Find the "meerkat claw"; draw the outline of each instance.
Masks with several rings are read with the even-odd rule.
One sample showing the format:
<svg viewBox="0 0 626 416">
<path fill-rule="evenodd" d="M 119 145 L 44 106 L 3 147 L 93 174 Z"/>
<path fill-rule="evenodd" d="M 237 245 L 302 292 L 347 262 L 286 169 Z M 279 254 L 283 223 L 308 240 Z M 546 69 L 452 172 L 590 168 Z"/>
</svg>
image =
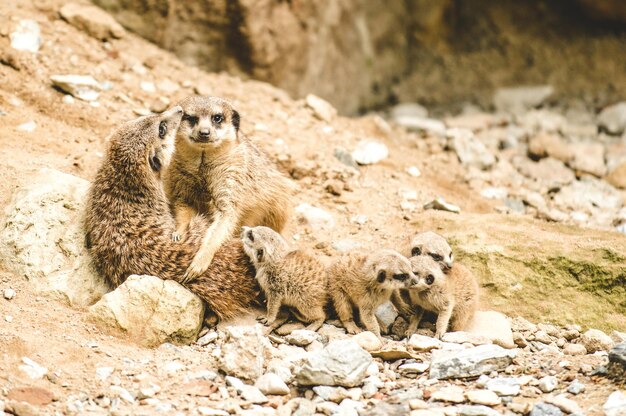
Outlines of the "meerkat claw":
<svg viewBox="0 0 626 416">
<path fill-rule="evenodd" d="M 181 239 L 181 234 L 177 232 L 173 232 L 175 233 L 172 233 L 171 238 L 173 242 L 179 242 Z"/>
</svg>

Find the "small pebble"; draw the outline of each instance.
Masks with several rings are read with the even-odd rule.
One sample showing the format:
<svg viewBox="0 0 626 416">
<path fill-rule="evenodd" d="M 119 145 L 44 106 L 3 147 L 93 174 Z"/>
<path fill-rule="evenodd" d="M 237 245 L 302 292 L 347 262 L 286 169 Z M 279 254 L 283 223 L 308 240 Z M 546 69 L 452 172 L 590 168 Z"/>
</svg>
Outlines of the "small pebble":
<svg viewBox="0 0 626 416">
<path fill-rule="evenodd" d="M 3 296 L 6 300 L 10 300 L 14 298 L 16 295 L 16 294 L 15 290 L 8 288 L 3 291 Z"/>
</svg>

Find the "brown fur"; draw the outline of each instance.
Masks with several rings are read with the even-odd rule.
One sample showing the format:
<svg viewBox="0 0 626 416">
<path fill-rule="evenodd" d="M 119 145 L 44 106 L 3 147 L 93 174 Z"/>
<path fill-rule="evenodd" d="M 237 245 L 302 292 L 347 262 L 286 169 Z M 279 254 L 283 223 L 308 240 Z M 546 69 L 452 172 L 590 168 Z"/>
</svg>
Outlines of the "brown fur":
<svg viewBox="0 0 626 416">
<path fill-rule="evenodd" d="M 277 318 L 281 306 L 290 307 L 297 319 L 309 324 L 306 329 L 317 331 L 322 325 L 326 317 L 324 308 L 328 301 L 326 271 L 324 265 L 312 254 L 302 250 L 290 250 L 285 240 L 278 233 L 267 227 L 259 226 L 253 228 L 243 227 L 242 238 L 244 249 L 252 261 L 257 271 L 256 277 L 267 299 L 267 316 L 262 322 L 269 326 L 268 333 L 279 327 L 286 321 L 287 317 Z"/>
<path fill-rule="evenodd" d="M 429 256 L 424 255 L 410 258 L 413 271 L 418 278 L 418 283 L 405 292 L 404 298 L 409 300 L 409 305 L 398 304 L 394 302 L 403 315 L 410 314 L 409 326 L 407 330 L 407 337 L 416 332 L 425 310 L 438 313 L 436 325 L 436 337 L 440 339 L 449 327 L 454 331 L 460 331 L 466 328 L 478 307 L 479 291 L 477 282 L 470 270 L 459 264 L 454 264 L 447 274 L 442 271 L 440 265 Z"/>
<path fill-rule="evenodd" d="M 353 334 L 361 331 L 355 324 L 353 310 L 355 306 L 359 311 L 360 319 L 365 328 L 380 337 L 380 326 L 375 315 L 375 310 L 382 304 L 390 300 L 391 295 L 397 290 L 408 287 L 417 281 L 412 273 L 409 261 L 405 257 L 393 250 L 380 250 L 369 254 L 354 252 L 342 256 L 331 265 L 328 275 L 329 283 L 328 282 L 329 292 L 338 316 L 348 333 Z"/>
<path fill-rule="evenodd" d="M 146 274 L 180 282 L 186 269 L 192 260 L 208 227 L 208 221 L 200 216 L 194 217 L 183 240 L 177 243 L 170 240 L 176 226 L 160 178 L 160 170 L 167 166 L 173 146 L 173 136 L 183 113 L 179 106 L 162 114 L 143 117 L 126 123 L 111 134 L 106 155 L 89 192 L 85 227 L 87 246 L 97 269 L 113 287 L 118 287 L 130 274 Z M 254 278 L 254 270 L 243 250 L 240 242 L 234 240 L 222 247 L 208 271 L 186 287 L 200 296 L 220 319 L 227 319 L 241 314 L 258 305 L 259 288 Z M 159 128 L 161 121 L 167 123 L 168 133 L 162 140 L 159 136 Z"/>
<path fill-rule="evenodd" d="M 212 222 L 203 239 L 199 250 L 187 271 L 185 281 L 193 279 L 209 267 L 215 252 L 223 242 L 237 234 L 242 226 L 265 225 L 279 232 L 285 227 L 291 208 L 292 184 L 285 175 L 281 174 L 267 156 L 239 132 L 239 115 L 228 102 L 216 97 L 191 96 L 180 103 L 185 113 L 176 137 L 176 146 L 171 167 L 167 171 L 165 180 L 167 193 L 170 198 L 177 222 L 177 229 L 173 236 L 175 240 L 186 232 L 190 218 L 197 213 L 207 214 Z M 222 122 L 214 121 L 214 117 L 222 117 Z"/>
</svg>

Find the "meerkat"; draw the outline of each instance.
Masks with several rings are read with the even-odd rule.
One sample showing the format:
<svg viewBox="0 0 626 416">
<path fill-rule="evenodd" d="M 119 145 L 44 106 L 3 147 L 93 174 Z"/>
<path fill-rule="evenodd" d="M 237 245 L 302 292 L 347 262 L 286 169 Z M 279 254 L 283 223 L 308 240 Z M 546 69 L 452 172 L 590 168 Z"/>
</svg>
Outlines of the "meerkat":
<svg viewBox="0 0 626 416">
<path fill-rule="evenodd" d="M 183 114 L 182 108 L 177 106 L 161 114 L 142 117 L 126 123 L 110 134 L 106 154 L 89 191 L 85 222 L 85 243 L 97 270 L 113 288 L 119 286 L 130 274 L 146 274 L 181 282 L 184 273 L 197 251 L 209 225 L 207 220 L 201 216 L 193 217 L 184 238 L 176 244 L 170 238 L 176 227 L 163 186 L 161 174 L 171 159 L 175 135 Z M 221 247 L 207 272 L 186 287 L 201 297 L 219 319 L 228 319 L 247 312 L 252 308 L 260 306 L 260 290 L 255 279 L 253 266 L 244 252 L 240 241 L 234 240 Z"/>
<path fill-rule="evenodd" d="M 375 315 L 375 310 L 381 305 L 389 300 L 394 291 L 411 286 L 416 283 L 409 260 L 394 250 L 385 249 L 370 253 L 351 252 L 341 257 L 330 266 L 328 274 L 328 289 L 336 311 L 340 320 L 349 334 L 361 332 L 355 323 L 353 312 L 354 307 L 358 308 L 361 322 L 366 329 L 372 332 L 380 338 L 381 334 L 378 319 Z"/>
<path fill-rule="evenodd" d="M 212 222 L 203 239 L 199 249 L 185 274 L 184 282 L 191 281 L 202 273 L 210 264 L 215 253 L 224 242 L 238 233 L 242 226 L 267 226 L 281 233 L 289 216 L 293 186 L 289 179 L 279 171 L 267 156 L 239 131 L 240 115 L 228 101 L 215 97 L 190 96 L 180 103 L 184 112 L 176 137 L 176 144 L 171 165 L 165 177 L 166 191 L 170 199 L 177 226 L 171 237 L 176 241 L 187 232 L 190 219 L 198 213 L 208 214 Z"/>
<path fill-rule="evenodd" d="M 408 257 L 413 257 L 423 255 L 427 255 L 431 257 L 445 269 L 448 270 L 452 268 L 454 263 L 454 255 L 450 246 L 446 239 L 442 236 L 436 233 L 429 231 L 426 232 L 418 233 L 411 239 L 409 251 L 404 254 Z"/>
<path fill-rule="evenodd" d="M 417 283 L 407 290 L 409 304 L 395 304 L 398 309 L 402 310 L 401 314 L 410 316 L 406 335 L 409 336 L 416 332 L 425 310 L 437 313 L 436 330 L 435 336 L 440 339 L 447 331 L 449 326 L 453 331 L 464 330 L 477 309 L 479 297 L 478 284 L 472 273 L 460 264 L 455 264 L 447 274 L 443 271 L 441 265 L 431 257 L 426 254 L 409 258 L 413 272 L 417 278 Z"/>
<path fill-rule="evenodd" d="M 289 317 L 277 318 L 281 306 L 285 306 L 291 309 L 298 320 L 310 324 L 305 328 L 316 332 L 322 325 L 327 317 L 324 309 L 328 301 L 326 271 L 325 266 L 313 255 L 303 250 L 290 250 L 288 244 L 280 234 L 268 227 L 263 226 L 251 227 L 243 226 L 241 234 L 244 250 L 248 255 L 255 267 L 257 280 L 266 297 L 267 303 L 267 316 L 260 321 L 269 327 L 266 333 L 270 333 L 284 323 Z"/>
</svg>

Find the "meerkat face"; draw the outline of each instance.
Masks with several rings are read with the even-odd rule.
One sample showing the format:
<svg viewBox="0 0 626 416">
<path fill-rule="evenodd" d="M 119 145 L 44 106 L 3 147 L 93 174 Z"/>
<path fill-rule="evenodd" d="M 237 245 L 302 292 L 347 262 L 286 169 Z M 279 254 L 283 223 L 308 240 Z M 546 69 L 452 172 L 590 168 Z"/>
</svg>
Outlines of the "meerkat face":
<svg viewBox="0 0 626 416">
<path fill-rule="evenodd" d="M 240 122 L 240 118 L 239 114 L 228 101 L 215 97 L 191 96 L 184 100 L 180 104 L 184 111 L 180 127 L 177 134 L 178 138 L 194 146 L 204 149 L 217 148 L 223 145 L 234 143 L 237 139 Z"/>
<path fill-rule="evenodd" d="M 287 243 L 281 235 L 272 229 L 264 226 L 250 227 L 243 226 L 241 235 L 244 251 L 248 255 L 255 266 L 275 260 L 280 254 L 287 250 Z"/>
<path fill-rule="evenodd" d="M 452 267 L 454 260 L 454 256 L 451 248 L 446 239 L 440 235 L 430 231 L 417 234 L 411 241 L 411 257 L 423 255 L 429 256 L 441 265 L 441 267 L 447 270 Z"/>
<path fill-rule="evenodd" d="M 416 279 L 412 271 L 409 260 L 405 257 L 393 250 L 382 250 L 373 254 L 370 262 L 370 266 L 375 278 L 381 289 L 392 290 L 407 288 L 416 283 Z"/>
<path fill-rule="evenodd" d="M 168 166 L 171 160 L 174 149 L 174 145 L 176 133 L 181 121 L 183 112 L 181 106 L 176 106 L 158 115 L 147 117 L 155 117 L 155 123 L 151 128 L 156 128 L 156 136 L 159 139 L 155 141 L 148 147 L 148 162 L 153 171 L 159 173 Z"/>
<path fill-rule="evenodd" d="M 446 277 L 441 269 L 440 265 L 432 257 L 425 255 L 421 255 L 419 256 L 411 257 L 410 262 L 412 270 L 417 279 L 416 283 L 409 288 L 413 290 L 423 291 L 428 289 L 433 286 L 442 284 Z"/>
</svg>

